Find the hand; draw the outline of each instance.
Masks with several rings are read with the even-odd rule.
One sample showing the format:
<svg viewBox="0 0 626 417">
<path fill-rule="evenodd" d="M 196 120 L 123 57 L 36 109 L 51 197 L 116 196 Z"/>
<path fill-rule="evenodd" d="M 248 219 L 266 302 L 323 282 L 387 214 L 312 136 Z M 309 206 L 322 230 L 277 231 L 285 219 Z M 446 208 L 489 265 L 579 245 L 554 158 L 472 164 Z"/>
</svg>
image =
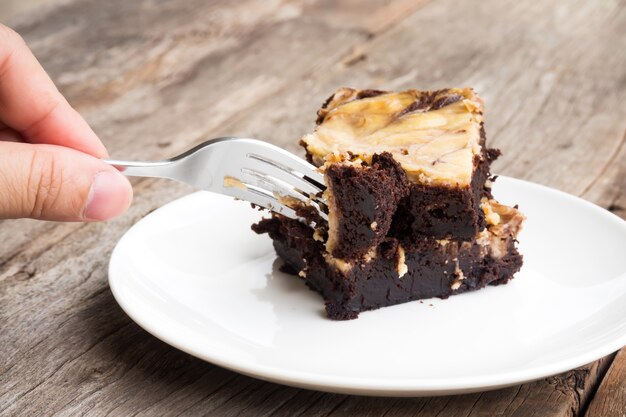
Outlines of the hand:
<svg viewBox="0 0 626 417">
<path fill-rule="evenodd" d="M 127 179 L 114 168 L 99 160 L 108 156 L 104 146 L 82 117 L 74 110 L 56 88 L 53 83 L 19 35 L 7 27 L 0 25 L 0 218 L 14 218 L 25 217 L 49 220 L 78 221 L 106 220 L 125 212 L 132 199 L 132 189 Z"/>
</svg>

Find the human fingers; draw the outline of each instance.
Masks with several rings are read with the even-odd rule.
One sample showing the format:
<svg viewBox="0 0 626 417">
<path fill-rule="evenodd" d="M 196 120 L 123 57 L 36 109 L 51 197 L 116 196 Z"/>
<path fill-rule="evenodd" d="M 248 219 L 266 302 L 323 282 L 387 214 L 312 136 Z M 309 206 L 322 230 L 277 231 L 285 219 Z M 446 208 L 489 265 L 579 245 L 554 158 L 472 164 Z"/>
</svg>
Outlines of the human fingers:
<svg viewBox="0 0 626 417">
<path fill-rule="evenodd" d="M 7 27 L 0 24 L 0 121 L 20 133 L 25 140 L 32 143 L 61 145 L 87 153 L 100 158 L 108 157 L 106 149 L 99 139 L 83 118 L 73 109 L 57 89 L 19 34 Z"/>
<path fill-rule="evenodd" d="M 0 142 L 0 218 L 16 218 L 25 217 L 48 220 L 73 221 L 88 221 L 107 220 L 124 212 L 128 207 L 132 199 L 132 189 L 126 177 L 114 168 L 94 157 L 72 149 L 53 145 L 37 145 L 13 142 Z"/>
</svg>

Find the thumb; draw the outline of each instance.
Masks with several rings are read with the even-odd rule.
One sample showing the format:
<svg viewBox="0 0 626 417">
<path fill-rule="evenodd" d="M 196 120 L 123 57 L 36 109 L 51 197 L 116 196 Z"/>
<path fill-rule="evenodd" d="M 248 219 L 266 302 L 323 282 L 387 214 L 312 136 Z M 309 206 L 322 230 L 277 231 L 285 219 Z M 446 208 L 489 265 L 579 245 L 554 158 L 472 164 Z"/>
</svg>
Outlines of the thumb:
<svg viewBox="0 0 626 417">
<path fill-rule="evenodd" d="M 72 149 L 53 145 L 34 145 L 22 143 L 0 142 L 0 218 L 15 218 L 26 217 L 45 220 L 82 221 L 106 220 L 123 213 L 128 207 L 132 199 L 132 189 L 128 180 L 114 168 L 96 158 Z"/>
</svg>

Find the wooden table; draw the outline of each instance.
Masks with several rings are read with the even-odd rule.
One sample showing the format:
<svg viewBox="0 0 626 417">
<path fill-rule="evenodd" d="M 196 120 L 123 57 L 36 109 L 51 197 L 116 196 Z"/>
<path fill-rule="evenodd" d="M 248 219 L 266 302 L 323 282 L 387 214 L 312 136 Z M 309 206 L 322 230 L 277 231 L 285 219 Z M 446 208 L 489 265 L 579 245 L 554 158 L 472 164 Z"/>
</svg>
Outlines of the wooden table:
<svg viewBox="0 0 626 417">
<path fill-rule="evenodd" d="M 327 1 L 101 1 L 64 0 L 16 17 L 8 23 L 21 33 L 70 102 L 86 117 L 115 157 L 156 159 L 173 155 L 207 138 L 228 134 L 257 136 L 296 151 L 299 136 L 312 129 L 315 110 L 337 86 L 395 89 L 413 87 L 474 86 L 487 104 L 486 130 L 490 143 L 504 151 L 493 171 L 542 183 L 588 199 L 624 218 L 626 214 L 626 10 L 624 1 L 536 1 L 500 0 L 458 2 L 451 0 Z M 158 180 L 135 180 L 135 202 L 125 216 L 103 224 L 61 224 L 24 220 L 3 222 L 0 231 L 0 414 L 7 415 L 243 415 L 528 416 L 626 416 L 626 349 L 566 374 L 497 391 L 450 397 L 401 399 L 333 395 L 281 386 L 238 375 L 189 356 L 156 339 L 134 324 L 117 305 L 107 285 L 107 264 L 114 244 L 132 224 L 161 205 L 193 190 L 184 186 Z"/>
</svg>

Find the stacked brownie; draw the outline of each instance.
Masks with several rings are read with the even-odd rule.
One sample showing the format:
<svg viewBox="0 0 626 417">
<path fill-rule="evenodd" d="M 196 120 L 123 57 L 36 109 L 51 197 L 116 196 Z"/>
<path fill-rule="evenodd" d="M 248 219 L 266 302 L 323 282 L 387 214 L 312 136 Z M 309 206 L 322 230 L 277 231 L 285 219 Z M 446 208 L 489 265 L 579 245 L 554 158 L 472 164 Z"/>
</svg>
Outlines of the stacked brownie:
<svg viewBox="0 0 626 417">
<path fill-rule="evenodd" d="M 314 211 L 303 207 L 297 208 L 309 221 L 303 222 L 274 214 L 253 227 L 256 232 L 269 234 L 287 269 L 303 278 L 308 286 L 324 297 L 329 317 L 335 319 L 354 319 L 363 311 L 434 296 L 445 298 L 451 295 L 507 282 L 522 266 L 522 258 L 515 247 L 517 234 L 524 218 L 517 209 L 499 204 L 491 194 L 490 164 L 500 152 L 486 147 L 483 125 L 483 103 L 471 89 L 390 92 L 341 88 L 327 100 L 319 111 L 316 131 L 301 139 L 309 160 L 323 171 L 327 188 L 322 197 L 328 208 L 328 223 L 316 217 Z"/>
</svg>

